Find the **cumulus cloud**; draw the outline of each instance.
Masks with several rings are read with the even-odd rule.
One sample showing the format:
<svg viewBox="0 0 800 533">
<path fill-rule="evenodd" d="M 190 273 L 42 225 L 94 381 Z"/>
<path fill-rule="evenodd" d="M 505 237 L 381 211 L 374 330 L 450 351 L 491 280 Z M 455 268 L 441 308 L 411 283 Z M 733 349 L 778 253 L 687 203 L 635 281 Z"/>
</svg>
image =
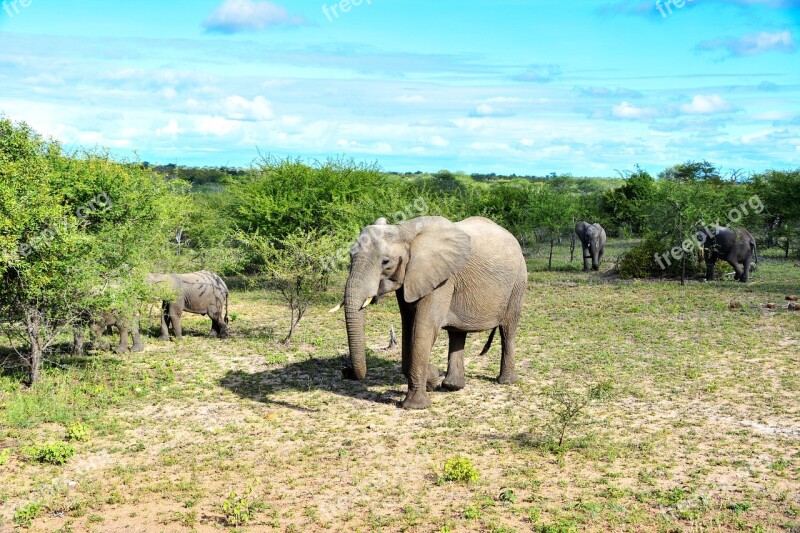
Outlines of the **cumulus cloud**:
<svg viewBox="0 0 800 533">
<path fill-rule="evenodd" d="M 702 95 L 695 95 L 691 103 L 680 106 L 680 111 L 684 114 L 711 114 L 728 112 L 734 109 L 731 104 L 718 95 L 712 95 L 708 96 Z"/>
<path fill-rule="evenodd" d="M 476 117 L 498 117 L 509 116 L 512 114 L 510 112 L 504 109 L 500 108 L 494 106 L 489 103 L 485 102 L 477 105 L 471 114 L 471 116 Z"/>
<path fill-rule="evenodd" d="M 702 42 L 695 46 L 697 50 L 702 51 L 725 50 L 731 56 L 741 57 L 757 55 L 772 51 L 792 53 L 798 49 L 792 33 L 788 30 L 773 32 L 759 32 L 745 35 L 739 38 L 725 37 Z"/>
<path fill-rule="evenodd" d="M 223 102 L 222 106 L 224 113 L 228 119 L 242 121 L 252 121 L 271 120 L 274 116 L 274 114 L 271 103 L 262 96 L 256 96 L 252 101 L 238 95 L 234 95 L 226 98 Z"/>
<path fill-rule="evenodd" d="M 278 26 L 298 26 L 307 24 L 306 19 L 300 15 L 293 15 L 284 7 L 269 1 L 241 0 L 224 0 L 222 4 L 212 12 L 202 25 L 209 31 L 231 34 L 248 31 L 259 31 Z"/>
</svg>

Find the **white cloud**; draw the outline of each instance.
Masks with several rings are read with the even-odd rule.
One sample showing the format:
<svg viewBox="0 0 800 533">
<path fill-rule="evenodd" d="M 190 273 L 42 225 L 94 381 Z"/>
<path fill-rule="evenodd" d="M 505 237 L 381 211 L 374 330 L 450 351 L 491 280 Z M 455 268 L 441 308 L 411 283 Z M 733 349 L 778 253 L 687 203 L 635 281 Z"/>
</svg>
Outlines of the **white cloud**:
<svg viewBox="0 0 800 533">
<path fill-rule="evenodd" d="M 718 95 L 705 96 L 703 95 L 695 95 L 691 103 L 680 106 L 680 111 L 685 114 L 709 114 L 729 112 L 733 110 L 733 106 Z"/>
<path fill-rule="evenodd" d="M 250 121 L 271 120 L 274 116 L 271 103 L 261 96 L 257 96 L 251 101 L 239 95 L 234 95 L 225 99 L 222 106 L 224 114 L 231 120 Z"/>
<path fill-rule="evenodd" d="M 290 14 L 286 8 L 272 2 L 266 1 L 242 0 L 224 0 L 222 4 L 204 21 L 203 26 L 210 31 L 230 34 L 247 31 L 260 31 L 276 26 L 298 26 L 308 23 L 303 16 Z"/>
<path fill-rule="evenodd" d="M 641 119 L 652 118 L 658 115 L 656 110 L 652 108 L 640 107 L 635 106 L 624 100 L 622 103 L 612 108 L 612 114 L 614 117 L 626 119 Z"/>
<path fill-rule="evenodd" d="M 227 135 L 239 129 L 240 129 L 242 123 L 234 120 L 229 120 L 224 117 L 198 117 L 194 123 L 194 131 L 198 133 L 206 135 L 223 136 Z"/>
<path fill-rule="evenodd" d="M 181 128 L 179 127 L 178 122 L 174 119 L 170 119 L 167 124 L 163 127 L 156 130 L 156 136 L 171 136 L 173 137 L 182 132 Z"/>
</svg>

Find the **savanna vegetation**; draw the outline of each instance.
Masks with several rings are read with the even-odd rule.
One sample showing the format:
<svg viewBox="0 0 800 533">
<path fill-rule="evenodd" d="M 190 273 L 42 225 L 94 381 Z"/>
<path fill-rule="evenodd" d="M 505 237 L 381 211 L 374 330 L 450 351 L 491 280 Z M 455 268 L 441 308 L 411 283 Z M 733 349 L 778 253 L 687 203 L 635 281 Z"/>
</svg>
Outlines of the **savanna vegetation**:
<svg viewBox="0 0 800 533">
<path fill-rule="evenodd" d="M 618 178 L 472 176 L 451 172 L 399 174 L 347 160 L 316 162 L 263 158 L 247 169 L 195 169 L 116 160 L 103 151 L 68 151 L 22 124 L 0 119 L 0 467 L 0 529 L 115 531 L 134 524 L 147 530 L 520 531 L 737 529 L 761 531 L 800 528 L 800 313 L 789 310 L 785 297 L 800 292 L 800 171 L 725 172 L 706 161 L 680 163 L 653 176 L 638 167 Z M 493 383 L 499 367 L 499 347 L 479 358 L 485 335 L 470 335 L 467 348 L 467 388 L 457 393 L 437 393 L 428 412 L 406 412 L 396 408 L 405 388 L 398 349 L 385 350 L 392 327 L 400 329 L 396 303 L 384 298 L 368 315 L 368 379 L 351 383 L 341 379 L 341 357 L 348 352 L 342 316 L 327 313 L 341 298 L 349 247 L 363 226 L 384 215 L 391 223 L 422 215 L 442 215 L 455 221 L 473 215 L 487 216 L 515 233 L 528 258 L 529 294 L 517 341 L 519 384 L 501 387 Z M 158 343 L 158 299 L 144 283 L 146 272 L 218 271 L 231 286 L 230 340 L 209 339 L 207 318 L 187 318 L 183 342 Z M 760 262 L 748 285 L 731 282 L 722 266 L 721 282 L 679 284 L 703 274 L 696 248 L 676 254 L 664 270 L 654 258 L 691 240 L 699 222 L 747 227 L 758 241 Z M 85 327 L 87 317 L 111 308 L 143 318 L 146 352 L 118 355 L 96 350 L 79 357 L 71 355 L 72 331 Z M 602 223 L 610 238 L 601 272 L 585 274 L 573 227 L 579 219 Z M 446 343 L 439 339 L 431 359 L 441 368 L 446 367 Z"/>
</svg>

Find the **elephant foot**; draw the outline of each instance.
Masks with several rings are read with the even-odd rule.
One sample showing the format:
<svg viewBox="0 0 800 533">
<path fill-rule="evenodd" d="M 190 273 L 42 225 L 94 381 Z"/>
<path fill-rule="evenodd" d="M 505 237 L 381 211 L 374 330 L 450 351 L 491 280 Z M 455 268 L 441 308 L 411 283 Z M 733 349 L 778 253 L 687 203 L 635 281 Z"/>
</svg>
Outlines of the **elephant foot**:
<svg viewBox="0 0 800 533">
<path fill-rule="evenodd" d="M 101 351 L 106 351 L 106 352 L 111 350 L 111 347 L 109 343 L 105 342 L 98 344 L 97 349 Z"/>
<path fill-rule="evenodd" d="M 441 382 L 441 388 L 446 391 L 459 391 L 465 387 L 465 381 L 463 377 L 459 379 L 447 377 Z"/>
<path fill-rule="evenodd" d="M 427 377 L 426 384 L 426 391 L 435 391 L 439 383 L 440 374 L 438 368 L 432 364 L 429 364 Z"/>
<path fill-rule="evenodd" d="M 518 380 L 516 373 L 510 372 L 512 373 L 502 374 L 498 377 L 498 383 L 504 385 L 515 384 Z"/>
<path fill-rule="evenodd" d="M 416 391 L 409 391 L 405 399 L 402 404 L 402 409 L 426 409 L 431 406 L 431 401 L 426 392 L 418 390 Z"/>
<path fill-rule="evenodd" d="M 144 348 L 142 344 L 134 344 L 132 348 L 131 349 L 132 352 L 140 352 L 144 351 Z"/>
<path fill-rule="evenodd" d="M 163 336 L 163 335 L 159 337 L 159 340 L 164 342 L 168 342 L 170 340 L 169 337 L 170 336 Z"/>
<path fill-rule="evenodd" d="M 127 347 L 123 347 L 119 346 L 120 347 L 115 348 L 114 352 L 117 354 L 122 354 L 127 352 Z"/>
</svg>

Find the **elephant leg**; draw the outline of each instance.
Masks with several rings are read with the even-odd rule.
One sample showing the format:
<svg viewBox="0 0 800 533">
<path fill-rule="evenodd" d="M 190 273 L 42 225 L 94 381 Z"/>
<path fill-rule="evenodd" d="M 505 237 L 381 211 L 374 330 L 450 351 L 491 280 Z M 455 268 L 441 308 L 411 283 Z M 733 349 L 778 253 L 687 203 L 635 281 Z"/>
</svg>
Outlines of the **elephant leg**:
<svg viewBox="0 0 800 533">
<path fill-rule="evenodd" d="M 77 356 L 84 356 L 84 351 L 85 339 L 83 330 L 77 328 L 74 334 L 74 340 L 72 350 L 72 355 Z"/>
<path fill-rule="evenodd" d="M 733 259 L 728 259 L 730 260 L 726 260 L 733 268 L 735 272 L 734 279 L 734 280 L 739 281 L 743 281 L 743 272 L 739 264 Z"/>
<path fill-rule="evenodd" d="M 118 321 L 117 327 L 119 331 L 120 338 L 119 343 L 115 351 L 118 354 L 127 352 L 128 348 L 128 335 L 127 324 Z"/>
<path fill-rule="evenodd" d="M 706 281 L 714 281 L 714 269 L 716 261 L 716 256 L 713 252 L 707 254 L 706 264 L 707 268 Z"/>
<path fill-rule="evenodd" d="M 141 340 L 139 324 L 139 317 L 134 317 L 132 321 L 132 330 L 133 338 L 134 342 L 131 351 L 136 352 L 140 352 L 144 350 L 144 348 Z"/>
<path fill-rule="evenodd" d="M 213 337 L 219 337 L 220 330 L 218 321 L 214 316 L 210 315 L 208 316 L 210 317 L 212 322 L 210 334 Z"/>
<path fill-rule="evenodd" d="M 502 351 L 500 373 L 498 380 L 498 384 L 512 384 L 516 382 L 518 378 L 515 372 L 515 337 L 517 324 L 515 320 L 514 322 L 500 326 L 500 330 L 502 345 Z"/>
<path fill-rule="evenodd" d="M 587 257 L 588 249 L 589 248 L 584 245 L 582 245 L 583 265 L 584 263 L 583 269 L 584 273 L 589 271 L 589 257 Z"/>
<path fill-rule="evenodd" d="M 415 313 L 415 308 L 405 303 L 398 293 L 398 302 L 400 307 L 401 321 L 401 341 L 402 363 L 402 372 L 406 379 L 410 379 L 411 366 L 412 340 L 412 336 Z"/>
<path fill-rule="evenodd" d="M 218 332 L 218 338 L 224 339 L 229 337 L 228 327 L 224 320 L 221 312 L 217 318 Z"/>
<path fill-rule="evenodd" d="M 171 304 L 169 310 L 169 318 L 172 324 L 176 340 L 182 340 L 182 329 L 181 322 L 182 314 L 179 309 L 176 308 L 176 306 Z"/>
<path fill-rule="evenodd" d="M 741 278 L 740 279 L 741 282 L 747 282 L 749 278 L 749 274 L 751 266 L 752 260 L 752 258 L 748 256 L 744 261 L 743 266 L 743 273 Z"/>
<path fill-rule="evenodd" d="M 409 357 L 409 376 L 408 380 L 409 388 L 407 395 L 401 406 L 405 409 L 423 409 L 429 407 L 431 402 L 426 391 L 433 390 L 438 385 L 439 375 L 438 369 L 430 363 L 430 354 L 437 337 L 440 328 L 446 319 L 452 297 L 453 288 L 451 284 L 446 284 L 421 300 L 416 305 L 411 332 L 411 345 Z"/>
<path fill-rule="evenodd" d="M 169 305 L 166 301 L 162 304 L 161 323 L 161 333 L 160 340 L 165 341 L 169 341 L 169 324 L 170 320 L 169 311 Z"/>
<path fill-rule="evenodd" d="M 464 354 L 464 349 L 467 333 L 463 332 L 449 331 L 449 344 L 448 367 L 447 373 L 445 378 L 441 384 L 442 389 L 450 391 L 455 391 L 463 389 L 465 385 Z"/>
</svg>

